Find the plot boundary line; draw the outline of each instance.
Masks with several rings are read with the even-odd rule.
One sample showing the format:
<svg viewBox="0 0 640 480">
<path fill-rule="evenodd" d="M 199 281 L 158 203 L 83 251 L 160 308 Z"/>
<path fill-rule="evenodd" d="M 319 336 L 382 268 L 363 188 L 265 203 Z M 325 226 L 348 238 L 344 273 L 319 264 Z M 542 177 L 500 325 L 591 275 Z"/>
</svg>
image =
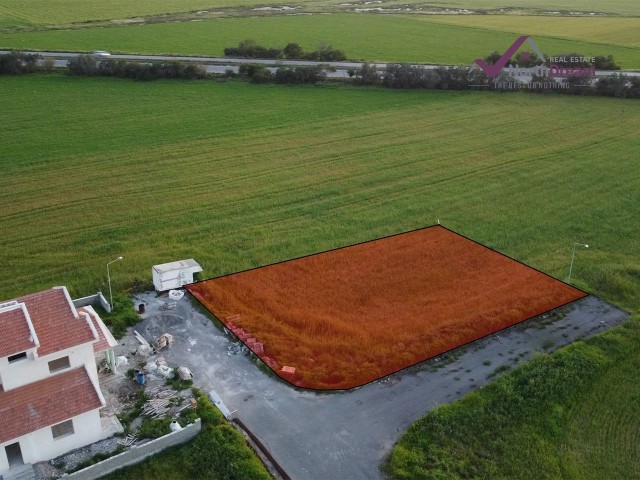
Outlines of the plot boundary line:
<svg viewBox="0 0 640 480">
<path fill-rule="evenodd" d="M 331 249 L 324 251 L 301 256 L 235 272 L 213 277 L 189 284 L 184 287 L 192 298 L 196 301 L 224 327 L 228 329 L 228 325 L 214 313 L 190 291 L 190 286 L 209 281 L 259 269 L 294 261 L 356 246 L 383 240 L 418 231 L 439 227 L 453 234 L 521 265 L 555 281 L 570 287 L 583 294 L 574 299 L 560 304 L 552 308 L 543 310 L 528 317 L 477 338 L 419 360 L 411 364 L 395 370 L 375 379 L 347 388 L 339 388 L 333 389 L 306 387 L 294 384 L 284 376 L 281 372 L 270 365 L 243 340 L 229 330 L 232 335 L 280 379 L 292 387 L 301 390 L 319 392 L 344 392 L 369 385 L 425 362 L 458 349 L 463 348 L 473 343 L 487 338 L 553 311 L 561 308 L 590 296 L 591 294 L 582 289 L 578 288 L 537 269 L 468 237 L 446 227 L 440 224 L 435 224 L 430 226 L 422 227 L 406 231 Z"/>
</svg>

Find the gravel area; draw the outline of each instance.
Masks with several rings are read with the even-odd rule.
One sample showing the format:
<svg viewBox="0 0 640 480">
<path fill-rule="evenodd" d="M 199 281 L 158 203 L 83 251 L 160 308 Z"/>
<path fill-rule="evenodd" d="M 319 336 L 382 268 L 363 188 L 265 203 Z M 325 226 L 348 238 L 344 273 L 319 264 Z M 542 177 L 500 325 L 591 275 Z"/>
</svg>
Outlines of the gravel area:
<svg viewBox="0 0 640 480">
<path fill-rule="evenodd" d="M 62 474 L 74 468 L 81 462 L 91 458 L 97 454 L 111 453 L 117 449 L 120 438 L 116 437 L 112 437 L 72 451 L 64 455 L 49 461 L 34 464 L 34 471 L 38 480 L 47 480 L 59 477 Z"/>
</svg>

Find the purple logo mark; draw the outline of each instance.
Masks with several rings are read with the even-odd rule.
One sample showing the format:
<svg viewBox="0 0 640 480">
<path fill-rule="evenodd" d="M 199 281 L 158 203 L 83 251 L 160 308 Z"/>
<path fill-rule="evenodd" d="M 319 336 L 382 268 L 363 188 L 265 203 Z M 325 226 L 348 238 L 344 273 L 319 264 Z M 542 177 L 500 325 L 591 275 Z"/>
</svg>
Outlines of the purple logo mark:
<svg viewBox="0 0 640 480">
<path fill-rule="evenodd" d="M 538 48 L 533 39 L 528 36 L 522 36 L 517 39 L 497 61 L 494 65 L 489 65 L 482 59 L 476 59 L 475 62 L 484 72 L 488 76 L 493 78 L 499 75 L 502 69 L 507 63 L 515 52 L 519 49 L 522 44 L 527 41 L 538 57 L 544 63 L 545 59 L 542 53 Z"/>
</svg>

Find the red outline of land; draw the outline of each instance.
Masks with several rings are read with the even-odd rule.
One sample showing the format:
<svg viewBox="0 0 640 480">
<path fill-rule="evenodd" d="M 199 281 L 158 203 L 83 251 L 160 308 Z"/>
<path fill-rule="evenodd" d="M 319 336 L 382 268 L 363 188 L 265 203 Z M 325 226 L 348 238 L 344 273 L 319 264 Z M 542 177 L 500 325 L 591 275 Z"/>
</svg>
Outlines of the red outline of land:
<svg viewBox="0 0 640 480">
<path fill-rule="evenodd" d="M 186 286 L 187 290 L 279 376 L 295 386 L 315 390 L 343 390 L 363 385 L 539 315 L 586 296 L 586 293 L 456 233 L 438 225 L 199 282 Z"/>
</svg>

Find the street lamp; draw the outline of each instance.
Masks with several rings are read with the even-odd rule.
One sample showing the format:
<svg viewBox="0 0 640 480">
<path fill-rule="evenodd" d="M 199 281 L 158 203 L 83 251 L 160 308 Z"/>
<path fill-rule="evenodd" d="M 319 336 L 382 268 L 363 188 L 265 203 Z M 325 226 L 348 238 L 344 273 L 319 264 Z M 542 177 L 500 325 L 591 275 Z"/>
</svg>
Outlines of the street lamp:
<svg viewBox="0 0 640 480">
<path fill-rule="evenodd" d="M 120 256 L 114 260 L 110 262 L 107 263 L 108 284 L 109 284 L 110 304 L 110 314 L 113 310 L 113 305 L 112 292 L 110 276 L 109 267 L 111 264 L 115 262 L 124 259 L 122 258 L 124 257 Z"/>
<path fill-rule="evenodd" d="M 570 283 L 571 281 L 572 270 L 573 266 L 576 248 L 577 246 L 581 246 L 589 249 L 589 245 L 585 244 L 578 243 L 574 243 L 573 248 L 572 256 L 571 258 L 569 274 L 567 279 L 567 283 Z"/>
</svg>

